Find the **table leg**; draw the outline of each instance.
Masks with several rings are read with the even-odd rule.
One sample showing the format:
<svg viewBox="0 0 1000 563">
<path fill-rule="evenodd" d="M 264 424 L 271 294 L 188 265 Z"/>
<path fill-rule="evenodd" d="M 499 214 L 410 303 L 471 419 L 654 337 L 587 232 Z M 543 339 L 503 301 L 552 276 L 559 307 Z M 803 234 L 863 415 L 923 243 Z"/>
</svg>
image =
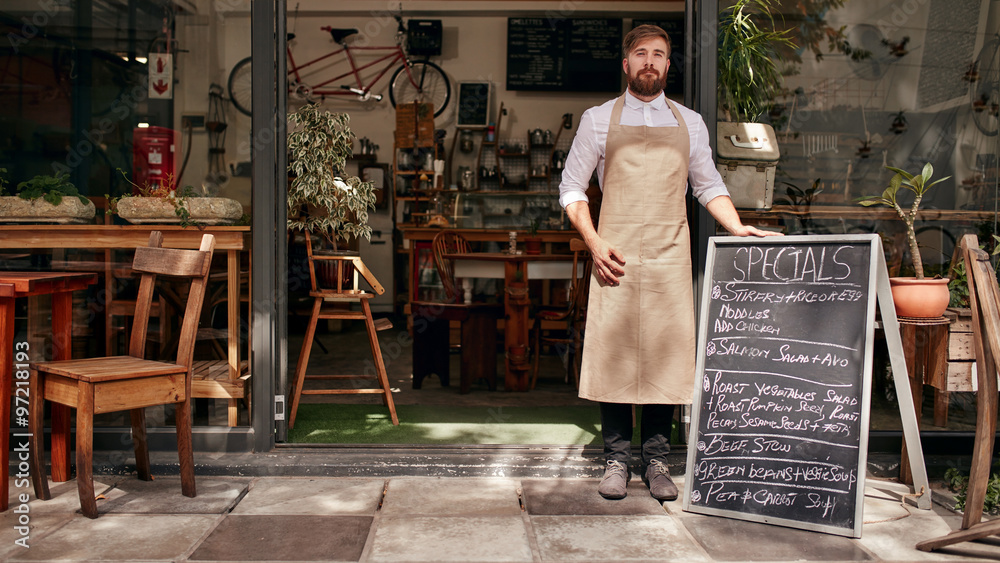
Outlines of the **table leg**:
<svg viewBox="0 0 1000 563">
<path fill-rule="evenodd" d="M 53 482 L 69 481 L 70 471 L 70 425 L 71 411 L 70 407 L 53 403 L 51 418 L 51 468 Z M 52 359 L 56 361 L 72 359 L 72 292 L 66 292 L 52 293 L 52 324 L 53 344 Z"/>
<path fill-rule="evenodd" d="M 227 285 L 228 297 L 227 310 L 229 379 L 233 381 L 239 379 L 239 341 L 240 309 L 240 288 L 239 253 L 235 250 L 228 250 L 227 255 Z M 232 398 L 228 400 L 228 426 L 233 427 L 238 425 L 239 404 L 237 399 Z"/>
<path fill-rule="evenodd" d="M 9 435 L 10 407 L 13 372 L 14 304 L 14 298 L 0 298 L 0 354 L 0 469 L 0 510 L 8 509 L 9 495 Z"/>
<path fill-rule="evenodd" d="M 528 305 L 529 305 L 527 268 L 525 262 L 505 261 L 505 307 L 506 317 L 505 332 L 505 391 L 528 391 L 530 366 L 527 353 L 529 336 L 528 317 Z"/>
</svg>

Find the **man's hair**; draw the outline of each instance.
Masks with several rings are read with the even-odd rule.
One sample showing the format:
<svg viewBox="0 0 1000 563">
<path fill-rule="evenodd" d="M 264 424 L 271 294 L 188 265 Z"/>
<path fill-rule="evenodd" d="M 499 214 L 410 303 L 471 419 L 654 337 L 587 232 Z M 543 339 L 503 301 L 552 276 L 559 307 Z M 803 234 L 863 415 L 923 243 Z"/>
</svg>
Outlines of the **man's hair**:
<svg viewBox="0 0 1000 563">
<path fill-rule="evenodd" d="M 648 39 L 655 37 L 659 37 L 665 40 L 667 47 L 667 57 L 671 52 L 671 42 L 667 33 L 661 28 L 657 26 L 648 24 L 644 24 L 636 27 L 629 32 L 625 37 L 623 43 L 623 54 L 626 59 L 630 52 L 640 43 Z"/>
</svg>

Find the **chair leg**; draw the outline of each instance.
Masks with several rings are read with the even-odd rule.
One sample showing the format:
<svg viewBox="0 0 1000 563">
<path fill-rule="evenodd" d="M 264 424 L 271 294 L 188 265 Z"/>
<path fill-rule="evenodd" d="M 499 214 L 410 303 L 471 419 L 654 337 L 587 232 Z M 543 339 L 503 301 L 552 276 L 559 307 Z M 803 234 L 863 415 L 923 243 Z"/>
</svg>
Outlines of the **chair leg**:
<svg viewBox="0 0 1000 563">
<path fill-rule="evenodd" d="M 533 351 L 534 355 L 531 378 L 529 388 L 530 390 L 534 390 L 536 385 L 539 371 L 539 360 L 541 353 L 540 340 L 541 326 L 540 328 L 541 320 L 536 318 L 533 328 L 532 326 L 533 338 Z"/>
<path fill-rule="evenodd" d="M 293 429 L 295 422 L 299 403 L 304 384 L 306 371 L 318 321 L 322 299 L 317 297 L 314 301 L 310 319 L 297 363 L 295 375 L 293 382 L 293 387 L 291 391 L 292 399 L 289 421 L 289 429 Z"/>
<path fill-rule="evenodd" d="M 44 387 L 44 374 L 40 374 L 32 370 L 29 386 L 29 424 L 30 468 L 32 482 L 36 498 L 47 500 L 51 499 L 44 461 L 43 416 L 44 399 L 43 395 Z"/>
<path fill-rule="evenodd" d="M 77 482 L 82 514 L 91 519 L 98 517 L 93 479 L 92 463 L 93 431 L 94 389 L 92 385 L 79 383 L 77 392 L 78 398 L 76 422 L 76 456 Z"/>
<path fill-rule="evenodd" d="M 383 404 L 389 408 L 392 424 L 398 426 L 399 422 L 394 404 L 380 347 L 369 304 L 367 299 L 362 299 L 361 302 L 365 317 L 365 323 L 368 334 L 370 346 L 373 357 L 376 367 L 376 371 L 379 382 L 383 392 Z"/>
<path fill-rule="evenodd" d="M 189 497 L 196 497 L 196 489 L 194 469 L 192 435 L 192 422 L 191 401 L 189 396 L 186 400 L 176 403 L 175 419 L 178 445 L 178 451 L 183 495 Z"/>
<path fill-rule="evenodd" d="M 130 409 L 131 428 L 134 447 L 136 467 L 139 480 L 150 481 L 152 480 L 149 458 L 149 454 L 145 421 L 145 408 Z"/>
</svg>

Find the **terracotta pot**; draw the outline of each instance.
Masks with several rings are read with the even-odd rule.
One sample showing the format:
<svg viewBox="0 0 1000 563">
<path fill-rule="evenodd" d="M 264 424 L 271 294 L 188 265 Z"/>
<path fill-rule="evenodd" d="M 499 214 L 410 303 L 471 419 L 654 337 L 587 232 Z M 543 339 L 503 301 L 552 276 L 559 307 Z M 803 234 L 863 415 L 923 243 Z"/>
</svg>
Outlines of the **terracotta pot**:
<svg viewBox="0 0 1000 563">
<path fill-rule="evenodd" d="M 897 316 L 924 318 L 934 318 L 942 316 L 949 303 L 948 278 L 928 279 L 919 280 L 911 277 L 889 278 Z"/>
<path fill-rule="evenodd" d="M 524 240 L 526 254 L 533 255 L 537 255 L 541 254 L 542 250 L 542 239 L 535 237 L 525 237 Z"/>
</svg>

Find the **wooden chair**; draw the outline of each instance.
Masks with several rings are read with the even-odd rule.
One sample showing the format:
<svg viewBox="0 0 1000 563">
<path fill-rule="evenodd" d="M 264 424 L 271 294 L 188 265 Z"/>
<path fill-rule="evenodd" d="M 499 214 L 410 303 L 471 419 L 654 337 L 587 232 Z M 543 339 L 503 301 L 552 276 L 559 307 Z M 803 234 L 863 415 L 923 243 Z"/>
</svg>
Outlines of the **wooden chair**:
<svg viewBox="0 0 1000 563">
<path fill-rule="evenodd" d="M 542 345 L 566 346 L 567 350 L 567 382 L 572 373 L 575 385 L 579 387 L 580 363 L 582 355 L 583 331 L 585 327 L 586 312 L 589 296 L 589 288 L 592 265 L 588 248 L 582 239 L 575 238 L 570 240 L 570 248 L 573 253 L 572 275 L 565 308 L 543 310 L 536 312 L 532 329 L 532 337 L 534 356 L 530 388 L 534 389 L 537 382 Z M 560 336 L 545 336 L 543 323 L 565 323 L 565 332 Z"/>
<path fill-rule="evenodd" d="M 431 244 L 435 265 L 445 291 L 447 302 L 452 303 L 461 303 L 463 299 L 463 292 L 459 290 L 455 281 L 453 263 L 444 257 L 445 254 L 464 253 L 471 252 L 471 246 L 465 238 L 456 232 L 448 230 L 443 230 L 435 235 Z"/>
<path fill-rule="evenodd" d="M 145 407 L 174 403 L 182 490 L 186 497 L 196 496 L 191 429 L 192 421 L 191 404 L 192 366 L 195 338 L 215 243 L 214 235 L 203 235 L 200 250 L 162 249 L 162 232 L 155 231 L 150 234 L 149 246 L 137 248 L 132 267 L 141 277 L 131 336 L 129 355 L 97 358 L 31 363 L 30 402 L 30 458 L 32 480 L 36 496 L 46 501 L 51 497 L 43 469 L 43 407 L 46 400 L 76 408 L 76 456 L 77 480 L 82 513 L 91 519 L 98 516 L 92 475 L 93 416 L 102 413 L 129 410 L 138 476 L 143 480 L 152 480 L 145 427 Z M 146 335 L 157 275 L 190 279 L 190 287 L 181 327 L 181 336 L 176 363 L 144 360 Z"/>
<path fill-rule="evenodd" d="M 307 233 L 306 245 L 311 285 L 312 309 L 303 344 L 298 360 L 291 390 L 292 402 L 288 428 L 294 428 L 301 395 L 381 394 L 384 405 L 388 407 L 393 425 L 399 424 L 376 332 L 392 328 L 392 323 L 387 319 L 373 320 L 369 302 L 375 295 L 384 293 L 384 289 L 358 256 L 322 255 L 313 253 L 311 238 Z M 376 368 L 375 377 L 379 384 L 379 388 L 317 389 L 304 389 L 305 380 L 346 380 L 369 379 L 374 376 L 364 375 L 305 375 L 319 319 L 361 320 L 365 322 L 370 348 Z M 332 270 L 335 288 L 325 289 L 317 281 L 317 267 Z M 368 282 L 376 293 L 370 293 L 359 289 L 359 273 Z M 362 311 L 351 311 L 350 304 L 360 304 Z M 353 267 L 353 276 L 347 273 L 347 267 Z M 345 277 L 352 277 L 353 281 L 345 284 Z"/>
<path fill-rule="evenodd" d="M 432 241 L 432 249 L 435 265 L 445 291 L 445 302 L 412 301 L 410 305 L 413 322 L 413 389 L 420 389 L 424 378 L 431 374 L 437 374 L 444 387 L 450 386 L 450 322 L 459 322 L 461 359 L 460 394 L 470 393 L 472 381 L 485 380 L 490 390 L 496 390 L 496 350 L 497 332 L 496 321 L 503 316 L 503 303 L 464 303 L 463 294 L 457 286 L 451 261 L 443 257 L 447 253 L 471 252 L 471 247 L 466 239 L 454 231 L 444 230 L 435 235 Z"/>
</svg>

